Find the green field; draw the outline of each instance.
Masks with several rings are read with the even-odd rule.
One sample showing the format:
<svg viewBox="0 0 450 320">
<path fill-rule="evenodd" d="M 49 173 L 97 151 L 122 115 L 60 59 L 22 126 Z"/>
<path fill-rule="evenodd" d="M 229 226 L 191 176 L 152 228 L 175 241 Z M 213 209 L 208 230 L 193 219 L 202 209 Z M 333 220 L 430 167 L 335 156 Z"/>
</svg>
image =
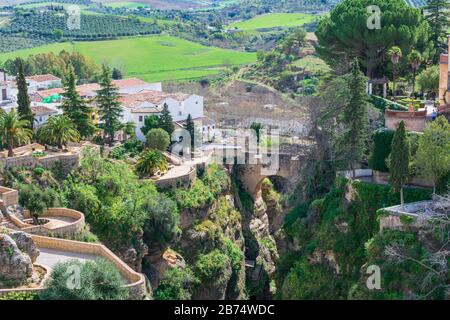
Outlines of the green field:
<svg viewBox="0 0 450 320">
<path fill-rule="evenodd" d="M 303 58 L 298 60 L 294 62 L 294 65 L 301 68 L 304 68 L 305 70 L 314 74 L 324 74 L 330 71 L 331 69 L 323 60 L 317 57 L 312 55 L 308 55 Z"/>
<path fill-rule="evenodd" d="M 286 28 L 299 26 L 313 21 L 318 17 L 310 14 L 296 13 L 274 13 L 272 14 L 268 14 L 257 16 L 251 19 L 243 21 L 236 22 L 227 26 L 231 29 L 236 28 L 247 31 L 251 30 L 266 29 L 278 27 Z"/>
<path fill-rule="evenodd" d="M 122 1 L 118 2 L 104 3 L 104 6 L 107 6 L 113 8 L 128 8 L 132 9 L 142 7 L 147 7 L 149 6 L 143 3 L 142 3 L 127 1 Z"/>
<path fill-rule="evenodd" d="M 174 37 L 166 36 L 152 36 L 150 37 L 128 38 L 119 40 L 88 42 L 77 42 L 73 45 L 67 42 L 54 44 L 2 54 L 0 54 L 0 61 L 19 56 L 23 57 L 42 52 L 53 52 L 58 53 L 63 49 L 69 51 L 74 50 L 91 57 L 98 63 L 107 63 L 114 66 L 124 67 L 127 77 L 138 77 L 147 81 L 181 80 L 197 78 L 218 73 L 227 65 L 235 65 L 251 63 L 256 60 L 256 54 L 240 52 L 205 46 Z"/>
</svg>

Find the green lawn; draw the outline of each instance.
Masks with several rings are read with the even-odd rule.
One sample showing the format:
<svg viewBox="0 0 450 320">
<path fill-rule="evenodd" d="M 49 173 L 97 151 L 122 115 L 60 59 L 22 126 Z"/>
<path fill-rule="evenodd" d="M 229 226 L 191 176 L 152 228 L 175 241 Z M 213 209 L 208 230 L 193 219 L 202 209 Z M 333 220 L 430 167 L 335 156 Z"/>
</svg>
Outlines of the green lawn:
<svg viewBox="0 0 450 320">
<path fill-rule="evenodd" d="M 152 36 L 148 37 L 130 38 L 117 40 L 89 42 L 76 42 L 73 47 L 70 43 L 57 43 L 29 49 L 20 50 L 15 52 L 0 54 L 0 61 L 19 56 L 23 57 L 42 52 L 58 52 L 64 49 L 69 51 L 73 48 L 81 53 L 91 57 L 98 63 L 106 62 L 114 66 L 124 66 L 127 77 L 138 77 L 147 81 L 181 80 L 197 78 L 218 73 L 226 65 L 235 65 L 251 63 L 256 60 L 256 53 L 247 53 L 213 47 L 207 47 L 175 37 L 165 36 Z"/>
<path fill-rule="evenodd" d="M 128 8 L 132 9 L 140 7 L 148 7 L 148 5 L 143 3 L 128 1 L 122 1 L 118 2 L 104 3 L 104 6 L 107 6 L 113 8 Z"/>
<path fill-rule="evenodd" d="M 310 14 L 296 13 L 274 13 L 270 14 L 260 15 L 248 20 L 236 22 L 228 26 L 230 29 L 237 28 L 243 30 L 254 30 L 266 28 L 285 27 L 285 28 L 292 27 L 300 26 L 313 21 L 318 17 Z"/>
</svg>

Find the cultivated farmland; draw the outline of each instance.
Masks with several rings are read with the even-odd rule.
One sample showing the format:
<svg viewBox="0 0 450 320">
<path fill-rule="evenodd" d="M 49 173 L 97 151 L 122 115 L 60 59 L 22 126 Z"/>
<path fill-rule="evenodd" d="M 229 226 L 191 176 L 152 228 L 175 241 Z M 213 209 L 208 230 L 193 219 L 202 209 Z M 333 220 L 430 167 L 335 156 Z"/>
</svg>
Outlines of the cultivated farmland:
<svg viewBox="0 0 450 320">
<path fill-rule="evenodd" d="M 256 54 L 240 52 L 212 47 L 208 47 L 181 39 L 168 36 L 149 36 L 151 37 L 128 38 L 117 40 L 88 42 L 58 43 L 1 54 L 0 61 L 18 56 L 25 57 L 29 55 L 44 52 L 53 52 L 58 53 L 62 50 L 74 50 L 91 57 L 98 63 L 106 63 L 123 69 L 127 77 L 138 77 L 144 80 L 149 81 L 180 80 L 198 78 L 219 73 L 227 65 L 236 65 L 252 63 L 256 60 Z"/>
</svg>

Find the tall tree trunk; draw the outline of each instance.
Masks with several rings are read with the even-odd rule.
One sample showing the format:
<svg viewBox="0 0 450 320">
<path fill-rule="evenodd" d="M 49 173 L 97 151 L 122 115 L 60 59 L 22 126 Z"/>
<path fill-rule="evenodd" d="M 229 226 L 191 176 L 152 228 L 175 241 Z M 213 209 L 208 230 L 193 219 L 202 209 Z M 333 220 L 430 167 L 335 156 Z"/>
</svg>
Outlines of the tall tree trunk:
<svg viewBox="0 0 450 320">
<path fill-rule="evenodd" d="M 414 69 L 413 72 L 413 83 L 411 97 L 414 97 L 415 87 L 416 71 L 416 69 Z"/>
<path fill-rule="evenodd" d="M 401 187 L 400 190 L 401 206 L 401 211 L 404 211 L 404 198 L 403 187 Z"/>
<path fill-rule="evenodd" d="M 8 143 L 8 157 L 13 157 L 14 153 L 13 152 L 13 141 L 12 137 L 10 137 Z"/>
<path fill-rule="evenodd" d="M 396 100 L 395 92 L 396 90 L 396 84 L 397 72 L 396 68 L 397 69 L 396 65 L 394 65 L 393 76 L 393 90 L 392 95 L 393 93 L 393 99 L 395 103 Z"/>
</svg>

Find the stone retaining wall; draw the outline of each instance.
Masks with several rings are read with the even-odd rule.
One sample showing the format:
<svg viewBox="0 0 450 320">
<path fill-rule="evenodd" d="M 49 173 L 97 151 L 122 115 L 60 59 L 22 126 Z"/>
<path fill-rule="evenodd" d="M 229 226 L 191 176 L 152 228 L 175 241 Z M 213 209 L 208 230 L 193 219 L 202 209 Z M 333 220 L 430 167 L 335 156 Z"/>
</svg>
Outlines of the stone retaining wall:
<svg viewBox="0 0 450 320">
<path fill-rule="evenodd" d="M 197 176 L 196 169 L 197 168 L 191 168 L 190 172 L 187 174 L 181 176 L 168 179 L 166 179 L 152 180 L 158 188 L 165 189 L 173 187 L 179 187 L 183 186 L 186 187 L 190 185 L 195 182 Z"/>
<path fill-rule="evenodd" d="M 97 255 L 97 256 L 102 257 L 109 261 L 118 269 L 121 275 L 130 283 L 124 286 L 130 290 L 130 299 L 142 299 L 146 292 L 145 281 L 145 277 L 141 274 L 136 272 L 132 269 L 105 246 L 101 244 L 89 243 L 69 240 L 59 239 L 35 235 L 31 235 L 38 248 L 44 248 L 64 251 L 77 253 Z"/>
<path fill-rule="evenodd" d="M 72 209 L 62 208 L 51 208 L 43 212 L 45 213 L 39 217 L 45 218 L 46 217 L 66 217 L 74 219 L 75 221 L 66 225 L 57 228 L 53 228 L 47 224 L 38 226 L 25 223 L 19 220 L 14 217 L 10 217 L 11 221 L 18 227 L 23 231 L 29 233 L 33 234 L 47 236 L 45 235 L 66 236 L 73 236 L 80 233 L 83 229 L 85 225 L 85 219 L 84 214 L 78 211 Z M 31 218 L 30 212 L 28 210 L 24 210 L 24 218 Z"/>
<path fill-rule="evenodd" d="M 12 205 L 18 204 L 18 191 L 16 190 L 5 187 L 0 186 L 0 208 L 1 210 L 5 210 L 7 206 Z"/>
</svg>

